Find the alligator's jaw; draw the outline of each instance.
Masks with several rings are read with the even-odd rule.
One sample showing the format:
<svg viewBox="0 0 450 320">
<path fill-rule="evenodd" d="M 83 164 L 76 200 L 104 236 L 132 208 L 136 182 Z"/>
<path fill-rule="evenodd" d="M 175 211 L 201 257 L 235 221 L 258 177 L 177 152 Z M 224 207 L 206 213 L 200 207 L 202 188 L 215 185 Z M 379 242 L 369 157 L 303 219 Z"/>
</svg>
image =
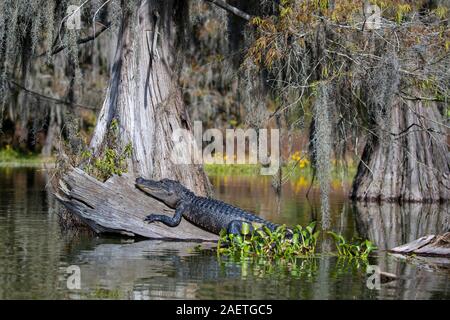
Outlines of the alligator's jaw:
<svg viewBox="0 0 450 320">
<path fill-rule="evenodd" d="M 151 195 L 156 192 L 163 189 L 162 183 L 158 181 L 147 179 L 145 179 L 141 177 L 140 177 L 138 178 L 137 178 L 135 183 L 136 187 L 148 194 Z"/>
<path fill-rule="evenodd" d="M 176 192 L 177 190 L 173 188 L 170 184 L 165 183 L 163 180 L 159 181 L 149 179 L 145 179 L 140 177 L 136 179 L 135 184 L 137 188 L 149 195 L 163 202 L 171 208 L 175 208 L 181 197 L 181 195 Z"/>
</svg>

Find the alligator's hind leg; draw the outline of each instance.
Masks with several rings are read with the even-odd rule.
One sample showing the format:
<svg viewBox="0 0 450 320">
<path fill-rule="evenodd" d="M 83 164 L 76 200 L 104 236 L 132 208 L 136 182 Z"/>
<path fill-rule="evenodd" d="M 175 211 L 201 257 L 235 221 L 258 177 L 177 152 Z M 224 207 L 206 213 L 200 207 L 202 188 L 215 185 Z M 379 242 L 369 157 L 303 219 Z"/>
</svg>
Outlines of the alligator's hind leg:
<svg viewBox="0 0 450 320">
<path fill-rule="evenodd" d="M 228 234 L 241 235 L 243 234 L 243 225 L 246 224 L 249 226 L 249 233 L 252 233 L 254 229 L 251 223 L 246 222 L 241 220 L 234 220 L 230 222 L 227 227 L 227 232 Z"/>
<path fill-rule="evenodd" d="M 165 215 L 157 214 L 151 214 L 145 217 L 144 221 L 149 223 L 156 222 L 161 222 L 166 225 L 171 227 L 175 227 L 179 225 L 181 221 L 183 214 L 184 211 L 188 209 L 188 206 L 181 204 L 181 205 L 177 207 L 175 213 L 173 217 L 169 217 Z"/>
</svg>

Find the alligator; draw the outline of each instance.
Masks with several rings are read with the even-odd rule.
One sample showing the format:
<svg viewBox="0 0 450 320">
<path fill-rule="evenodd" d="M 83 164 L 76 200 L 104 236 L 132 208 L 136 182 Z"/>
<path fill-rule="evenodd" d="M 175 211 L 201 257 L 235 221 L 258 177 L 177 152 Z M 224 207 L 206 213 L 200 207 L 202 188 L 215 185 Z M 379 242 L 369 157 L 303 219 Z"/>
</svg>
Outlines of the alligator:
<svg viewBox="0 0 450 320">
<path fill-rule="evenodd" d="M 175 180 L 167 179 L 163 179 L 159 181 L 145 179 L 141 177 L 136 179 L 136 187 L 147 194 L 161 201 L 171 208 L 175 209 L 175 213 L 173 217 L 160 214 L 151 214 L 145 217 L 144 221 L 148 223 L 159 222 L 171 227 L 177 227 L 181 221 L 182 217 L 197 226 L 212 233 L 219 235 L 222 230 L 226 230 L 227 234 L 244 234 L 243 230 L 248 231 L 250 233 L 265 226 L 271 231 L 275 230 L 280 226 L 256 215 L 221 201 L 207 197 L 196 196 L 193 192 Z M 248 228 L 243 229 L 243 224 L 247 224 Z"/>
</svg>

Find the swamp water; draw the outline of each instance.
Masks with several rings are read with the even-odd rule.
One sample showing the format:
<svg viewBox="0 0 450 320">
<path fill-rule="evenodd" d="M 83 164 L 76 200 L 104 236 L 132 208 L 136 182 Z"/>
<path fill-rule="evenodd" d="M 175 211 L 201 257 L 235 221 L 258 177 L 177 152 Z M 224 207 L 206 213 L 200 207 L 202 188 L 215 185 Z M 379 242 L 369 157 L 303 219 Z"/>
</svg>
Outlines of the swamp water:
<svg viewBox="0 0 450 320">
<path fill-rule="evenodd" d="M 397 257 L 380 250 L 371 256 L 368 262 L 338 258 L 334 255 L 322 254 L 315 258 L 299 259 L 294 264 L 274 263 L 252 259 L 238 261 L 224 257 L 218 258 L 213 250 L 197 250 L 198 243 L 155 241 L 137 241 L 72 234 L 61 231 L 57 217 L 58 204 L 46 190 L 48 175 L 44 169 L 21 168 L 0 168 L 0 299 L 242 299 L 450 299 L 450 265 L 448 260 Z M 341 233 L 347 238 L 358 235 L 370 239 L 381 249 L 397 246 L 427 234 L 438 233 L 448 230 L 450 222 L 448 206 L 412 204 L 401 206 L 391 204 L 366 206 L 353 204 L 346 199 L 347 188 L 334 182 L 332 188 L 330 217 L 321 217 L 317 190 L 313 190 L 309 201 L 304 197 L 309 183 L 303 178 L 286 182 L 279 196 L 272 190 L 270 177 L 226 177 L 211 177 L 218 198 L 251 211 L 275 222 L 288 225 L 307 224 L 312 220 L 319 221 L 319 227 Z M 379 266 L 380 270 L 396 274 L 399 278 L 376 289 L 370 289 L 367 284 L 366 264 Z M 69 289 L 67 285 L 68 266 L 78 266 L 80 271 L 80 289 Z M 327 236 L 318 243 L 319 252 L 335 252 L 334 243 Z"/>
</svg>

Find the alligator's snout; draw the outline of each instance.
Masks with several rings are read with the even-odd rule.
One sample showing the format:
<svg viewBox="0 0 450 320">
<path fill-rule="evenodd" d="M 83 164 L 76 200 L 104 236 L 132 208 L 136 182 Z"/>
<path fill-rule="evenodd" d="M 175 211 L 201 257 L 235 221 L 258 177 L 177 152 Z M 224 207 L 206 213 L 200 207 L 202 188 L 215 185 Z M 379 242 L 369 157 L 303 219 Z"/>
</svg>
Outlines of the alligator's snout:
<svg viewBox="0 0 450 320">
<path fill-rule="evenodd" d="M 158 181 L 153 180 L 149 179 L 146 179 L 142 177 L 138 177 L 135 182 L 135 183 L 139 188 L 139 186 L 148 187 L 155 187 L 160 186 L 161 183 Z"/>
<path fill-rule="evenodd" d="M 139 189 L 143 190 L 144 191 L 148 191 L 149 189 L 153 189 L 158 187 L 158 183 L 156 181 L 150 180 L 145 179 L 141 177 L 138 177 L 135 181 L 135 186 Z"/>
</svg>

